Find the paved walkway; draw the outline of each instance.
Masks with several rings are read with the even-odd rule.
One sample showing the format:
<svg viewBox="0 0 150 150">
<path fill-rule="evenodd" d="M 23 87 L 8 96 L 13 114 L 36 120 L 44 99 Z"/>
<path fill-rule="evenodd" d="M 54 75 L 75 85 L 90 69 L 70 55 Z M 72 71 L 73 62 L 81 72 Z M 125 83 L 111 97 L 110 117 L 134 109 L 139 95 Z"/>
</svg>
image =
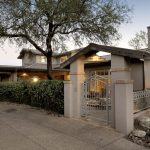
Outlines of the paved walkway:
<svg viewBox="0 0 150 150">
<path fill-rule="evenodd" d="M 46 113 L 45 111 L 41 110 L 34 109 L 29 106 L 8 103 L 4 102 L 0 102 L 0 150 L 146 150 L 146 148 L 137 145 L 125 139 L 123 135 L 117 132 L 110 128 L 101 125 L 91 124 L 87 122 L 80 120 L 67 119 L 67 118 L 55 116 Z"/>
</svg>

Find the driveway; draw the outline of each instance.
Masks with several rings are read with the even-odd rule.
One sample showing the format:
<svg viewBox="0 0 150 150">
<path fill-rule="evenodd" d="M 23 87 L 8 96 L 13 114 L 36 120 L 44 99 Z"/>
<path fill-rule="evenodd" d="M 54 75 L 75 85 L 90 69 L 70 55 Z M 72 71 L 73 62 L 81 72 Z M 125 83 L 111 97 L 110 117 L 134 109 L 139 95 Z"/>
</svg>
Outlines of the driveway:
<svg viewBox="0 0 150 150">
<path fill-rule="evenodd" d="M 9 103 L 5 102 L 0 102 L 0 150 L 146 150 L 146 148 L 137 145 L 125 139 L 124 135 L 116 131 L 111 128 L 105 126 L 87 122 L 82 120 L 78 120 L 70 119 L 51 114 L 48 113 L 42 110 L 33 108 L 29 106 Z"/>
</svg>

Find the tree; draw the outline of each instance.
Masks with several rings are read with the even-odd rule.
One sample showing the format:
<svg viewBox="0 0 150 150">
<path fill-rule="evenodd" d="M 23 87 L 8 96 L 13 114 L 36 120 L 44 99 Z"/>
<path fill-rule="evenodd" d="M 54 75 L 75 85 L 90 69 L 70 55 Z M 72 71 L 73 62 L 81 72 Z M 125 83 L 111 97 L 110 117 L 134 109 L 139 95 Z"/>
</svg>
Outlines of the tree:
<svg viewBox="0 0 150 150">
<path fill-rule="evenodd" d="M 148 46 L 148 36 L 146 32 L 141 30 L 141 31 L 136 33 L 134 37 L 129 41 L 129 45 L 135 49 L 137 50 L 145 48 L 149 47 Z"/>
<path fill-rule="evenodd" d="M 51 79 L 52 61 L 51 63 L 52 52 L 65 47 L 67 41 L 71 38 L 74 40 L 75 44 L 82 44 L 86 40 L 92 42 L 99 42 L 107 44 L 114 39 L 119 39 L 118 28 L 121 23 L 128 23 L 130 9 L 127 5 L 119 0 L 0 0 L 0 39 L 14 39 L 20 44 L 25 41 L 31 44 L 39 51 L 44 54 L 47 58 L 47 70 L 48 78 Z"/>
</svg>

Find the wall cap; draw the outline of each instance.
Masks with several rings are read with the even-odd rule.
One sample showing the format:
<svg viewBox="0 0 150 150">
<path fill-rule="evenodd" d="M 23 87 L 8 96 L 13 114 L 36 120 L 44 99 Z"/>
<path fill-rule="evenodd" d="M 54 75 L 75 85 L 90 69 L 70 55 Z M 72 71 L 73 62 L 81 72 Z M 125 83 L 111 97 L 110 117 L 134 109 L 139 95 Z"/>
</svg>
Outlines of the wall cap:
<svg viewBox="0 0 150 150">
<path fill-rule="evenodd" d="M 70 73 L 70 75 L 85 75 L 85 73 Z"/>
</svg>

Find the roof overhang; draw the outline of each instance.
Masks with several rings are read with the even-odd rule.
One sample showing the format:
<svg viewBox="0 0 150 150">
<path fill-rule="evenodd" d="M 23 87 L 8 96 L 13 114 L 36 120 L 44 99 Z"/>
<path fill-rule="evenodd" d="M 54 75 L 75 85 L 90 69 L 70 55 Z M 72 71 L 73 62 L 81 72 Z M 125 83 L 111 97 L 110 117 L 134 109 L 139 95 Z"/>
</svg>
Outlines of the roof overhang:
<svg viewBox="0 0 150 150">
<path fill-rule="evenodd" d="M 132 58 L 143 59 L 150 59 L 150 53 L 146 51 L 137 50 L 122 48 L 110 46 L 99 45 L 97 44 L 91 43 L 86 47 L 84 48 L 73 56 L 71 57 L 66 61 L 60 65 L 60 68 L 66 68 L 68 66 L 77 59 L 82 56 L 87 55 L 89 54 L 87 53 L 95 53 L 95 54 L 100 51 L 107 52 L 107 53 L 111 53 L 113 55 L 123 56 Z"/>
<path fill-rule="evenodd" d="M 9 72 L 9 73 L 12 72 L 23 72 L 21 71 L 28 72 L 45 72 L 46 73 L 47 72 L 47 68 L 42 68 L 44 69 L 40 68 L 31 68 L 30 66 L 30 68 L 23 66 L 7 66 L 3 65 L 5 66 L 1 65 L 0 66 L 0 71 L 1 73 L 4 72 L 2 73 L 10 71 Z M 58 72 L 62 71 L 65 72 L 69 72 L 69 70 L 67 69 L 57 68 L 59 69 L 52 69 L 52 72 Z"/>
<path fill-rule="evenodd" d="M 37 55 L 43 55 L 40 51 L 32 49 L 27 49 L 23 48 L 20 52 L 19 57 L 18 55 L 17 59 L 22 59 L 26 53 L 29 53 Z"/>
</svg>

